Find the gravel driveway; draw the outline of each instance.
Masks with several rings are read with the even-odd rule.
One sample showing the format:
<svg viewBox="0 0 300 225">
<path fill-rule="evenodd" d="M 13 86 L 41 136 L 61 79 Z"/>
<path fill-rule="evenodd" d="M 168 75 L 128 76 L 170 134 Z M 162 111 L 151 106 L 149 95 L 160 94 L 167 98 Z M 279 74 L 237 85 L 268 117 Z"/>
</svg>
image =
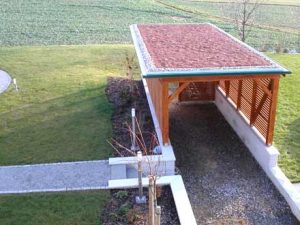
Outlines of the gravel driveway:
<svg viewBox="0 0 300 225">
<path fill-rule="evenodd" d="M 212 224 L 217 225 L 222 224 L 285 225 L 295 225 L 300 224 L 292 214 L 286 202 L 256 162 L 247 149 L 223 117 L 214 104 L 194 104 L 183 103 L 177 104 L 173 103 L 170 108 L 170 138 L 173 145 L 177 160 L 177 165 L 183 177 L 198 224 Z"/>
</svg>

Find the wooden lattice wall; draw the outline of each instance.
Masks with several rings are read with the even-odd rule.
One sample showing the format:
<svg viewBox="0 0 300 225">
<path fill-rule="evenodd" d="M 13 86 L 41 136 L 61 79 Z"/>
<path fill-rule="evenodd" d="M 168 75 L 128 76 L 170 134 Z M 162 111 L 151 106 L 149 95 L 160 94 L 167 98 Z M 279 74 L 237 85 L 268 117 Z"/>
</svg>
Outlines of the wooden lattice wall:
<svg viewBox="0 0 300 225">
<path fill-rule="evenodd" d="M 274 130 L 276 109 L 280 75 L 266 75 L 262 78 L 259 76 L 253 76 L 249 75 L 249 76 L 195 77 L 173 78 L 150 78 L 146 80 L 160 128 L 162 132 L 162 138 L 164 144 L 169 142 L 169 104 L 177 97 L 181 100 L 185 101 L 194 100 L 214 100 L 215 96 L 215 89 L 218 85 L 222 89 L 226 96 L 232 100 L 237 110 L 245 115 L 250 126 L 254 126 L 265 139 L 266 145 L 271 145 L 273 141 Z M 169 91 L 169 83 L 179 83 L 177 89 L 170 94 Z"/>
<path fill-rule="evenodd" d="M 179 101 L 214 101 L 215 99 L 215 90 L 216 82 L 191 82 L 186 88 L 185 90 L 180 93 L 179 97 Z"/>
<path fill-rule="evenodd" d="M 250 126 L 254 126 L 262 135 L 265 139 L 268 145 L 272 144 L 273 138 L 277 98 L 278 87 L 279 83 L 279 77 L 277 78 L 250 79 L 242 80 L 236 80 L 220 81 L 220 87 L 226 94 L 235 104 L 237 110 L 241 111 L 247 118 Z"/>
</svg>

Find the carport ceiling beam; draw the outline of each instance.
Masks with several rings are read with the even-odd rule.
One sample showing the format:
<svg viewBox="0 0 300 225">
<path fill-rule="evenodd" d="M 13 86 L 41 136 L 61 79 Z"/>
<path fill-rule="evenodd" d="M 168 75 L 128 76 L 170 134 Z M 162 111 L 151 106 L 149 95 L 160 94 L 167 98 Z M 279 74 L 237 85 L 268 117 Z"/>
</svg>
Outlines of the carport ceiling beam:
<svg viewBox="0 0 300 225">
<path fill-rule="evenodd" d="M 181 83 L 177 89 L 175 90 L 173 94 L 168 97 L 168 101 L 170 102 L 180 94 L 189 84 L 189 82 L 185 82 L 187 83 Z"/>
</svg>

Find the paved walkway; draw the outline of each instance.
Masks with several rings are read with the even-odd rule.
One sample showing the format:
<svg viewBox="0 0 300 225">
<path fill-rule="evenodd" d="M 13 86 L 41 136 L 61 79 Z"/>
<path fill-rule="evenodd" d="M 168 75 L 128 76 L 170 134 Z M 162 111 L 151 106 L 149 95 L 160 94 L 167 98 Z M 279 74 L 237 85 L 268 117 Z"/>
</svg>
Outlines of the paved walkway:
<svg viewBox="0 0 300 225">
<path fill-rule="evenodd" d="M 6 90 L 10 84 L 11 82 L 11 77 L 4 71 L 0 70 L 0 94 Z"/>
<path fill-rule="evenodd" d="M 0 194 L 22 193 L 35 192 L 60 191 L 75 190 L 103 189 L 107 187 L 107 183 L 109 178 L 109 168 L 107 160 L 101 160 L 97 161 L 87 161 L 73 162 L 59 163 L 41 164 L 17 166 L 0 166 Z"/>
</svg>

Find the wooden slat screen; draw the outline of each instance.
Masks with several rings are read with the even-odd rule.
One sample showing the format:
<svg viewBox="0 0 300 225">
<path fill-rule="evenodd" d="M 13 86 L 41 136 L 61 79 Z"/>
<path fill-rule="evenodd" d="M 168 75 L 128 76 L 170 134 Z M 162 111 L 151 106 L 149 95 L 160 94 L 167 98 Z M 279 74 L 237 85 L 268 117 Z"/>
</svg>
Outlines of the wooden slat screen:
<svg viewBox="0 0 300 225">
<path fill-rule="evenodd" d="M 254 126 L 262 135 L 266 140 L 267 145 L 272 143 L 272 140 L 267 136 L 274 132 L 269 130 L 274 128 L 270 127 L 271 120 L 272 96 L 272 84 L 273 80 L 269 78 L 264 78 L 257 81 L 253 79 L 241 80 L 220 81 L 219 85 L 229 99 L 230 98 L 235 104 L 237 109 L 241 111 L 246 117 L 249 121 L 249 125 Z M 226 81 L 227 83 L 227 89 L 226 86 Z"/>
<path fill-rule="evenodd" d="M 215 97 L 215 82 L 191 82 L 188 86 L 179 96 L 179 100 L 182 101 L 214 101 Z"/>
</svg>

